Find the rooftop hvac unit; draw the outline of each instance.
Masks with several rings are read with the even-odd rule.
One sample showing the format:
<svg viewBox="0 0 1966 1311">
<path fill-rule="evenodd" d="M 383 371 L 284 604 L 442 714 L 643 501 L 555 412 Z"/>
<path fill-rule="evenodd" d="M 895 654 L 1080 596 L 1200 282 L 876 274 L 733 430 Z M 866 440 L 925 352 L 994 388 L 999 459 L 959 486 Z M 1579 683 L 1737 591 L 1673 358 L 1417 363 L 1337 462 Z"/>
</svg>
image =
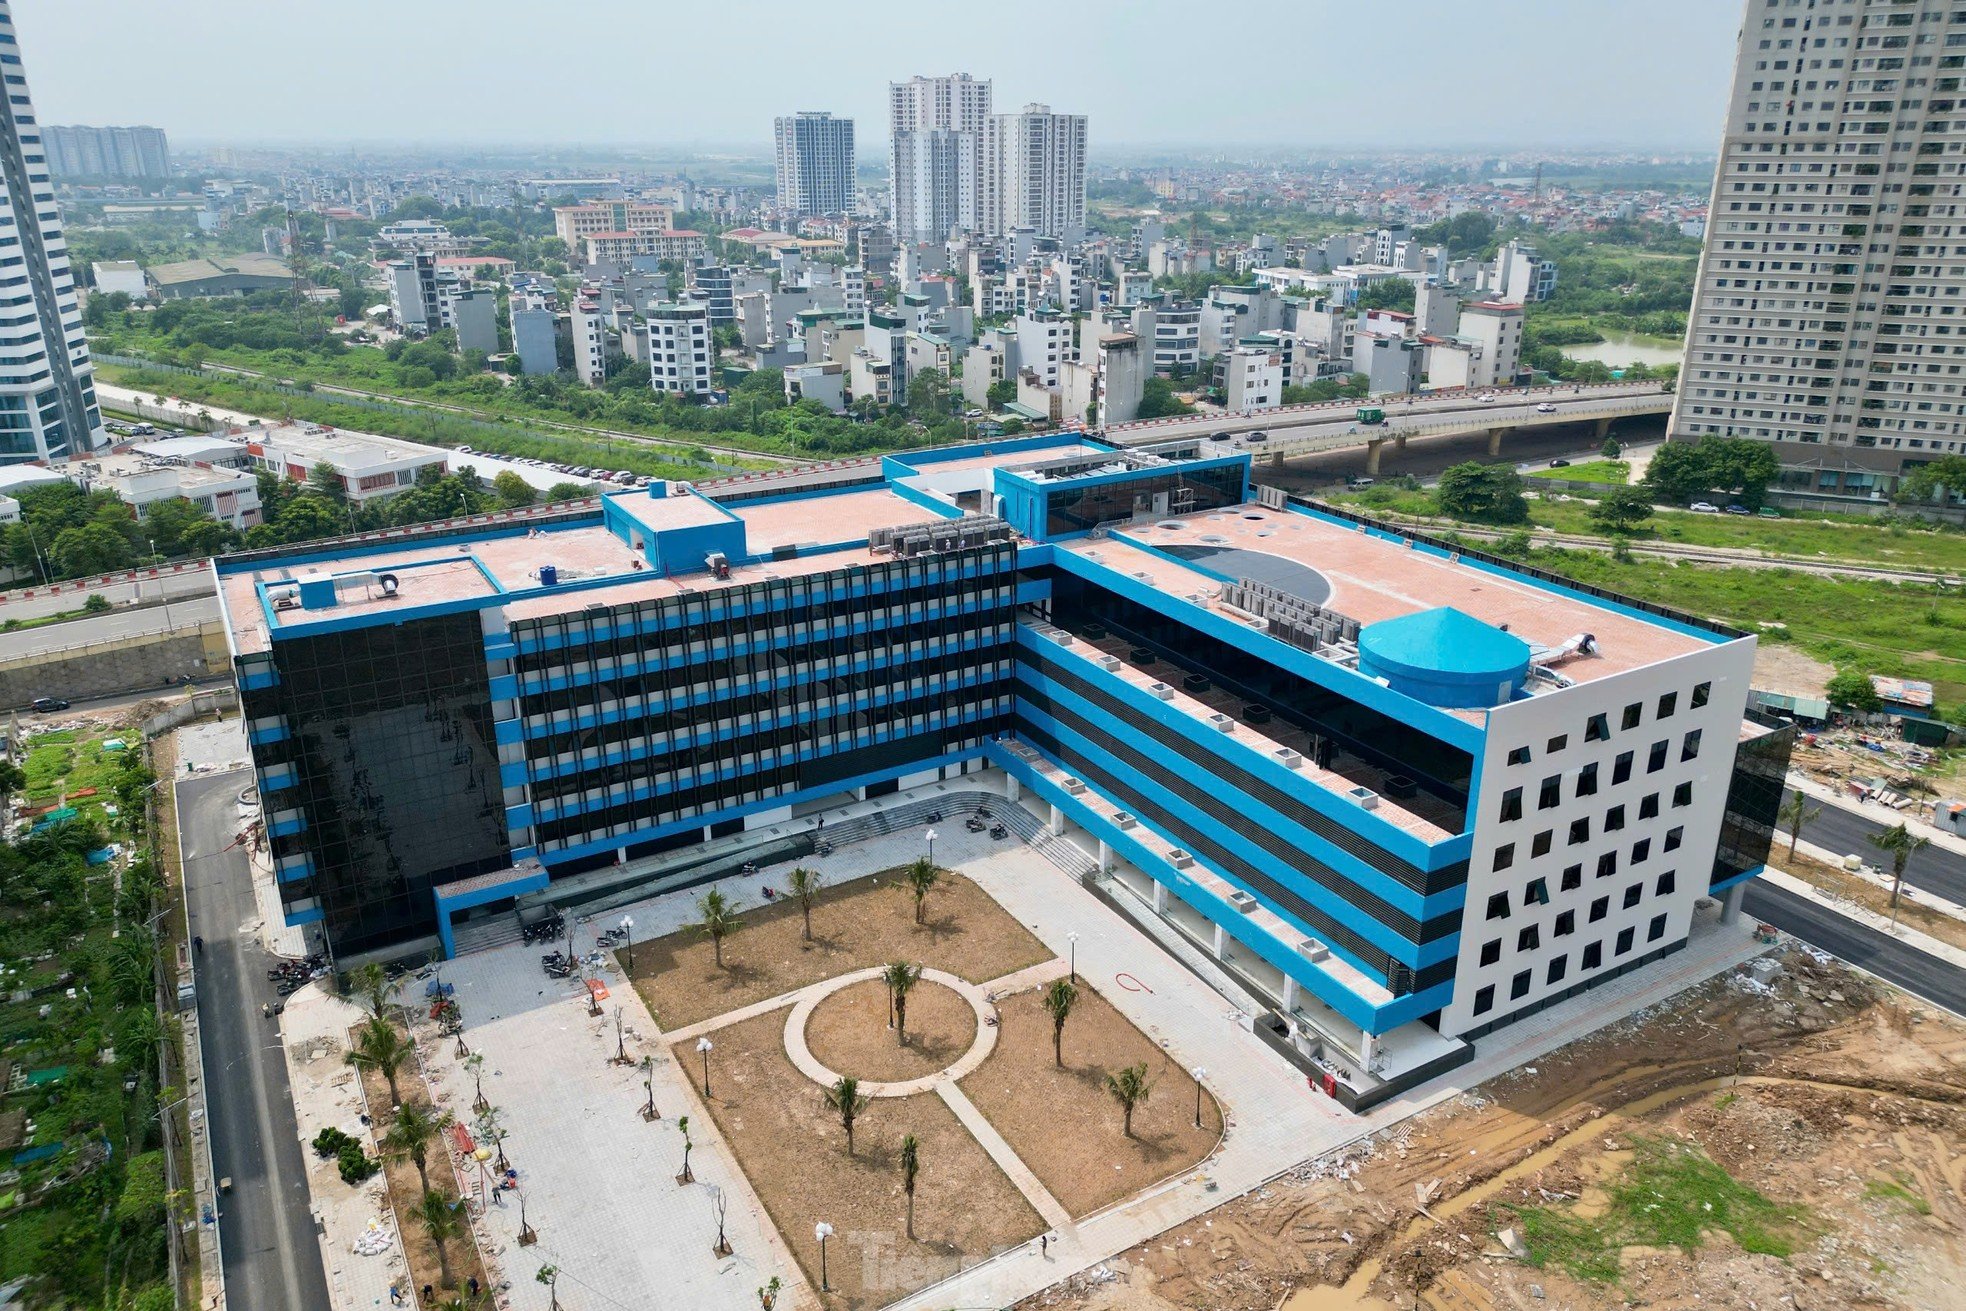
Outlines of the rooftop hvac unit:
<svg viewBox="0 0 1966 1311">
<path fill-rule="evenodd" d="M 1219 731 L 1226 733 L 1233 732 L 1234 728 L 1234 720 L 1229 716 L 1219 712 L 1210 715 L 1208 721 Z"/>
<path fill-rule="evenodd" d="M 1363 786 L 1356 786 L 1347 790 L 1344 795 L 1364 809 L 1373 810 L 1377 808 L 1380 798 L 1376 792 Z"/>
<path fill-rule="evenodd" d="M 1302 768 L 1303 756 L 1294 749 L 1284 747 L 1278 749 L 1273 753 L 1276 760 L 1286 767 L 1294 770 Z"/>
<path fill-rule="evenodd" d="M 1123 830 L 1130 829 L 1137 825 L 1137 818 L 1129 812 L 1116 812 L 1111 818 L 1115 826 Z"/>
<path fill-rule="evenodd" d="M 1306 938 L 1299 943 L 1297 949 L 1301 955 L 1313 962 L 1325 962 L 1329 956 L 1329 950 L 1324 944 L 1316 940 Z"/>
<path fill-rule="evenodd" d="M 1231 905 L 1241 913 L 1246 915 L 1251 914 L 1258 909 L 1257 899 L 1252 895 L 1246 892 L 1238 890 L 1229 893 L 1227 898 Z"/>
<path fill-rule="evenodd" d="M 1072 634 L 1064 630 L 1053 628 L 1044 631 L 1044 635 L 1059 645 L 1064 646 L 1071 646 L 1075 640 Z"/>
<path fill-rule="evenodd" d="M 1086 785 L 1083 780 L 1075 777 L 1067 777 L 1063 781 L 1062 785 L 1065 792 L 1071 795 L 1079 795 L 1085 791 Z"/>
<path fill-rule="evenodd" d="M 1172 700 L 1173 690 L 1168 684 L 1161 682 L 1156 682 L 1148 688 L 1151 694 L 1164 701 Z"/>
<path fill-rule="evenodd" d="M 1190 853 L 1182 849 L 1171 849 L 1167 854 L 1166 859 L 1171 866 L 1178 869 L 1186 868 L 1192 865 L 1194 859 Z"/>
<path fill-rule="evenodd" d="M 1118 669 L 1122 663 L 1117 656 L 1106 654 L 1098 657 L 1097 662 L 1101 668 L 1110 671 Z"/>
</svg>

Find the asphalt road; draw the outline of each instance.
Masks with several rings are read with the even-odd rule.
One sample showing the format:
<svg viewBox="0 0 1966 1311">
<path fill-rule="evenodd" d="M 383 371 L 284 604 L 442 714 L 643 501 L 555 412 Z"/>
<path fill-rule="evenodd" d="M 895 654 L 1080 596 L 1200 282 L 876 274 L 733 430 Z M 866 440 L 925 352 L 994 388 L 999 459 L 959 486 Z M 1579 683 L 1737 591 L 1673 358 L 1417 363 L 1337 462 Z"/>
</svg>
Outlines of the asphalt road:
<svg viewBox="0 0 1966 1311">
<path fill-rule="evenodd" d="M 1801 840 L 1840 854 L 1856 853 L 1875 867 L 1889 870 L 1890 856 L 1871 845 L 1866 836 L 1890 827 L 1862 814 L 1812 797 L 1809 804 L 1822 806 L 1821 813 L 1802 827 Z M 1966 856 L 1930 843 L 1910 856 L 1906 869 L 1906 885 L 1966 906 Z M 1787 832 L 1784 826 L 1774 839 L 1781 849 L 1786 849 Z"/>
<path fill-rule="evenodd" d="M 1839 958 L 1958 1015 L 1966 1016 L 1966 972 L 1885 933 L 1854 922 L 1835 910 L 1759 880 L 1749 882 L 1744 899 L 1745 912 Z"/>
<path fill-rule="evenodd" d="M 100 595 L 119 608 L 135 600 L 153 603 L 160 594 L 174 601 L 180 597 L 211 596 L 213 590 L 211 574 L 205 567 L 173 573 L 161 573 L 154 579 L 147 578 L 133 583 L 115 583 L 80 592 L 77 582 L 63 583 L 60 593 L 50 593 L 45 585 L 33 586 L 36 596 L 13 599 L 0 606 L 0 620 L 38 618 L 78 609 L 89 595 Z M 28 584 L 11 584 L 11 590 L 28 590 Z"/>
<path fill-rule="evenodd" d="M 112 639 L 178 630 L 193 631 L 205 622 L 218 620 L 220 612 L 217 598 L 207 589 L 203 597 L 133 610 L 120 610 L 0 635 L 0 659 L 10 659 L 52 652 Z M 48 688 L 48 695 L 62 695 L 61 688 Z"/>
<path fill-rule="evenodd" d="M 239 822 L 236 797 L 252 780 L 249 769 L 182 778 L 176 784 L 192 931 L 205 939 L 198 966 L 198 996 L 214 1173 L 233 1182 L 230 1196 L 221 1197 L 220 1230 L 228 1304 L 249 1311 L 274 1308 L 331 1311 L 286 1068 L 275 1023 L 261 1016 L 261 1005 L 276 996 L 264 973 L 271 960 L 249 926 L 258 919 L 246 851 L 232 845 Z"/>
</svg>

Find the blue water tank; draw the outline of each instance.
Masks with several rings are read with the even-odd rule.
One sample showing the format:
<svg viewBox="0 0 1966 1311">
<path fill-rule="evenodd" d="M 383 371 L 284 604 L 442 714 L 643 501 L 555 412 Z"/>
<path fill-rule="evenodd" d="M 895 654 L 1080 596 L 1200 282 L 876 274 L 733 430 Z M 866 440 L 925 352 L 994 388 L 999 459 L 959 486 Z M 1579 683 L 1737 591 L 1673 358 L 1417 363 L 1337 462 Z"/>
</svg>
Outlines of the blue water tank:
<svg viewBox="0 0 1966 1311">
<path fill-rule="evenodd" d="M 542 586 L 551 587 L 557 585 L 557 565 L 540 565 L 539 572 L 539 580 Z"/>
<path fill-rule="evenodd" d="M 1359 634 L 1359 668 L 1362 673 L 1384 679 L 1393 690 L 1442 708 L 1487 708 L 1506 702 L 1520 691 L 1527 677 L 1533 651 L 1524 640 L 1451 607 L 1441 607 L 1367 625 Z"/>
</svg>

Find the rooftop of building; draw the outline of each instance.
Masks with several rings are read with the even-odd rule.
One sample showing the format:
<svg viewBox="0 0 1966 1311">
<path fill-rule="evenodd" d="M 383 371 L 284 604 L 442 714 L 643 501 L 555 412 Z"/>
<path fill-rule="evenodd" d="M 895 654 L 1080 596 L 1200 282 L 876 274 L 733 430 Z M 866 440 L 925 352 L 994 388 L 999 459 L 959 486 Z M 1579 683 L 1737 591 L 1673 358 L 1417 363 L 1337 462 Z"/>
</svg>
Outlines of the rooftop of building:
<svg viewBox="0 0 1966 1311">
<path fill-rule="evenodd" d="M 286 260 L 273 255 L 246 253 L 215 258 L 204 258 L 150 266 L 149 277 L 160 286 L 170 286 L 229 276 L 247 276 L 286 279 L 293 275 Z"/>
<path fill-rule="evenodd" d="M 268 446 L 307 464 L 325 461 L 344 469 L 368 467 L 404 461 L 423 462 L 448 458 L 447 450 L 391 437 L 298 422 L 290 422 L 247 429 L 245 440 L 251 453 L 262 456 Z"/>
<path fill-rule="evenodd" d="M 197 489 L 236 484 L 253 476 L 245 471 L 233 469 L 216 469 L 186 462 L 182 459 L 160 458 L 134 452 L 102 454 L 69 466 L 71 473 L 94 480 L 126 481 L 167 472 L 178 487 Z"/>
</svg>

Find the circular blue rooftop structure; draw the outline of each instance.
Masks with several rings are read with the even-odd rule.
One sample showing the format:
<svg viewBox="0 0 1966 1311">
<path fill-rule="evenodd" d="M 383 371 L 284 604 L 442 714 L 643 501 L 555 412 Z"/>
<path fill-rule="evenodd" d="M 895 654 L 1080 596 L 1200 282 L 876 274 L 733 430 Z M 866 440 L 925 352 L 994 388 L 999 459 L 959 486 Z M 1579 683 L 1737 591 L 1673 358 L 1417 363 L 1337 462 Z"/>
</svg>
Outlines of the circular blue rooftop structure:
<svg viewBox="0 0 1966 1311">
<path fill-rule="evenodd" d="M 1529 672 L 1532 650 L 1524 640 L 1451 607 L 1441 607 L 1367 625 L 1359 634 L 1359 668 L 1362 673 L 1384 679 L 1393 690 L 1429 704 L 1446 708 L 1486 708 L 1508 701 L 1521 690 Z"/>
</svg>

